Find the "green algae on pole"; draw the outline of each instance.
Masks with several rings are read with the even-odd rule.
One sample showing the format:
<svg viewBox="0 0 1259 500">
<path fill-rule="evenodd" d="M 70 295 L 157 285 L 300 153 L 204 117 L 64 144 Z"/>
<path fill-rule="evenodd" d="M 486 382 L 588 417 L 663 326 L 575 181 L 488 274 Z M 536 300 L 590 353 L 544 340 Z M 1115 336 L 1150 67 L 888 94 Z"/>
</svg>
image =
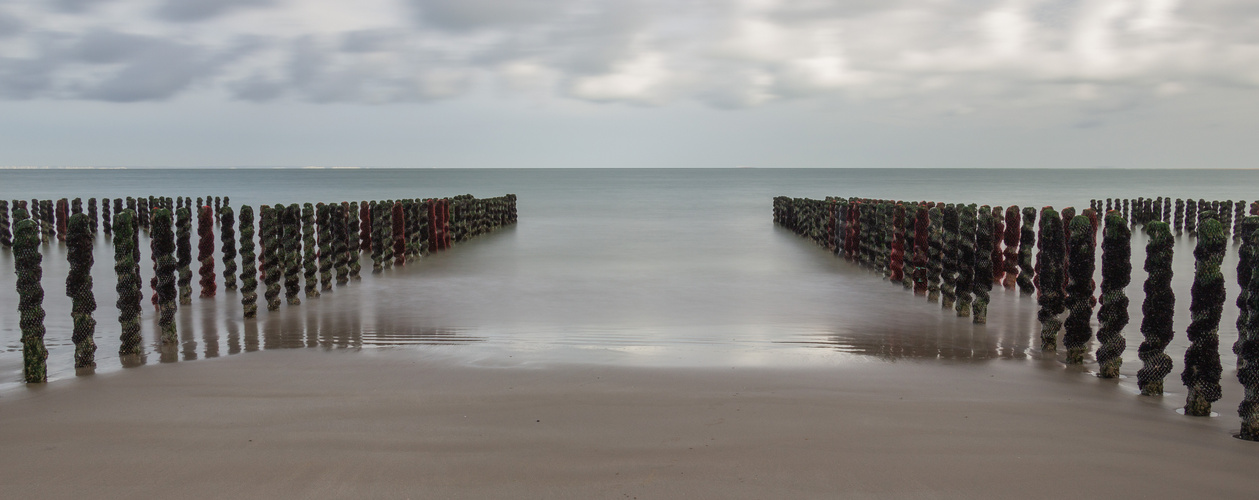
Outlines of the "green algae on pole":
<svg viewBox="0 0 1259 500">
<path fill-rule="evenodd" d="M 218 214 L 221 228 L 221 250 L 224 269 L 223 273 L 225 290 L 237 290 L 236 275 L 237 271 L 236 256 L 237 258 L 235 224 L 235 217 L 233 209 L 229 206 L 223 206 Z"/>
<path fill-rule="evenodd" d="M 973 204 L 961 206 L 958 212 L 957 250 L 957 275 L 954 292 L 956 299 L 955 310 L 958 317 L 969 317 L 971 313 L 972 295 L 974 284 L 977 278 L 975 271 L 975 257 L 977 253 L 989 253 L 988 249 L 977 249 L 975 235 L 977 222 L 976 217 L 977 207 Z M 990 281 L 991 271 L 988 275 L 979 278 Z"/>
<path fill-rule="evenodd" d="M 1144 364 L 1138 372 L 1138 385 L 1143 395 L 1158 396 L 1163 395 L 1164 379 L 1172 370 L 1172 360 L 1165 352 L 1173 337 L 1173 325 L 1175 305 L 1175 296 L 1171 286 L 1173 275 L 1172 267 L 1174 238 L 1167 222 L 1151 223 L 1145 228 L 1149 235 L 1144 266 L 1147 276 L 1143 286 L 1142 320 L 1140 328 L 1144 339 L 1138 350 L 1138 356 Z"/>
<path fill-rule="evenodd" d="M 14 264 L 17 275 L 16 290 L 19 296 L 18 309 L 20 316 L 19 322 L 23 347 L 23 380 L 28 383 L 42 383 L 47 381 L 46 361 L 48 354 L 43 340 L 45 334 L 43 301 L 44 291 L 41 284 L 42 274 L 42 257 L 39 251 L 40 237 L 35 220 L 23 219 L 14 225 Z"/>
<path fill-rule="evenodd" d="M 1092 225 L 1088 215 L 1078 215 L 1071 220 L 1069 227 L 1071 232 L 1068 246 L 1069 258 L 1066 306 L 1069 314 L 1064 324 L 1063 345 L 1067 349 L 1066 364 L 1082 364 L 1087 350 L 1087 343 L 1093 336 L 1091 323 L 1093 286 L 1092 279 L 1095 269 L 1095 252 Z"/>
<path fill-rule="evenodd" d="M 209 206 L 201 206 L 198 221 L 198 234 L 199 238 L 198 249 L 198 261 L 200 265 L 199 272 L 200 298 L 214 297 L 216 293 L 216 283 L 214 269 L 214 259 L 213 252 L 214 246 L 213 229 L 213 215 Z"/>
<path fill-rule="evenodd" d="M 189 208 L 178 208 L 176 212 L 176 253 L 178 300 L 180 305 L 189 305 L 192 301 L 192 289 L 191 285 L 192 277 L 191 264 L 192 260 L 191 243 L 191 214 Z"/>
<path fill-rule="evenodd" d="M 280 213 L 283 209 L 281 204 L 274 208 L 263 204 L 260 208 L 260 219 L 259 226 L 261 231 L 260 242 L 260 248 L 262 252 L 263 277 L 265 285 L 264 296 L 267 302 L 267 310 L 272 311 L 278 310 L 280 306 L 281 282 L 283 275 L 281 268 L 282 244 L 280 240 Z"/>
<path fill-rule="evenodd" d="M 66 281 L 66 294 L 72 301 L 73 334 L 72 339 L 75 345 L 75 368 L 94 368 L 96 346 L 94 340 L 96 322 L 92 315 L 97 306 L 93 292 L 91 270 L 94 263 L 92 237 L 89 217 L 81 213 L 72 215 L 67 225 L 67 257 L 69 265 Z"/>
<path fill-rule="evenodd" d="M 1218 328 L 1225 298 L 1224 278 L 1219 269 L 1226 244 L 1222 225 L 1213 212 L 1207 211 L 1198 230 L 1198 242 L 1194 251 L 1195 261 L 1195 275 L 1191 293 L 1191 322 L 1185 333 L 1190 343 L 1185 355 L 1185 366 L 1181 378 L 1188 392 L 1184 409 L 1186 416 L 1210 416 L 1212 402 L 1218 401 L 1221 395 L 1220 382 L 1222 371 L 1218 349 L 1219 342 Z"/>
<path fill-rule="evenodd" d="M 1099 345 L 1096 355 L 1099 366 L 1098 375 L 1103 378 L 1118 378 L 1123 355 L 1126 344 L 1122 331 L 1129 321 L 1128 308 L 1129 300 L 1125 293 L 1125 289 L 1131 280 L 1131 231 L 1118 212 L 1111 211 L 1106 213 L 1102 247 L 1102 263 L 1101 306 L 1098 313 L 1099 327 L 1097 334 Z"/>
<path fill-rule="evenodd" d="M 1060 216 L 1052 207 L 1044 207 L 1040 216 L 1037 262 L 1038 271 L 1037 278 L 1040 293 L 1037 299 L 1039 307 L 1038 320 L 1042 324 L 1041 339 L 1041 350 L 1047 352 L 1056 351 L 1058 332 L 1063 325 L 1059 317 L 1064 310 L 1064 274 L 1063 263 L 1066 249 Z"/>
<path fill-rule="evenodd" d="M 240 272 L 242 313 L 244 318 L 254 318 L 257 314 L 257 257 L 253 240 L 255 235 L 254 222 L 254 215 L 252 207 L 248 205 L 241 205 L 239 221 L 241 268 Z"/>
<path fill-rule="evenodd" d="M 117 275 L 116 291 L 118 295 L 116 305 L 119 310 L 119 319 L 121 326 L 120 345 L 119 356 L 142 355 L 140 330 L 141 294 L 141 283 L 136 263 L 134 245 L 134 233 L 136 229 L 133 210 L 127 209 L 115 214 L 113 222 L 114 231 L 113 242 L 115 253 L 115 271 Z"/>
<path fill-rule="evenodd" d="M 302 206 L 301 213 L 302 239 L 304 256 L 303 265 L 305 284 L 304 290 L 306 298 L 320 297 L 318 282 L 318 269 L 314 206 L 308 202 Z"/>
<path fill-rule="evenodd" d="M 1252 441 L 1259 441 L 1259 314 L 1255 314 L 1259 309 L 1259 226 L 1259 218 L 1253 216 L 1243 219 L 1238 229 L 1247 232 L 1243 237 L 1243 247 L 1249 247 L 1251 267 L 1248 272 L 1248 279 L 1242 294 L 1246 301 L 1247 314 L 1244 324 L 1238 320 L 1240 348 L 1236 349 L 1238 356 L 1238 379 L 1244 389 L 1244 396 L 1237 410 L 1242 422 L 1239 438 Z"/>
<path fill-rule="evenodd" d="M 990 301 L 990 293 L 994 280 L 992 253 L 986 249 L 993 248 L 994 234 L 997 229 L 997 222 L 998 218 L 993 216 L 1001 212 L 995 212 L 989 206 L 985 205 L 979 208 L 974 240 L 977 251 L 975 255 L 973 267 L 975 278 L 973 285 L 974 297 L 972 308 L 973 323 L 980 324 L 986 323 L 988 305 Z"/>
<path fill-rule="evenodd" d="M 159 307 L 159 317 L 158 321 L 161 341 L 164 344 L 176 344 L 178 340 L 175 318 L 177 310 L 176 272 L 177 268 L 175 235 L 172 229 L 171 210 L 164 208 L 153 210 L 151 232 L 153 243 L 153 253 L 156 258 L 156 294 Z"/>
</svg>

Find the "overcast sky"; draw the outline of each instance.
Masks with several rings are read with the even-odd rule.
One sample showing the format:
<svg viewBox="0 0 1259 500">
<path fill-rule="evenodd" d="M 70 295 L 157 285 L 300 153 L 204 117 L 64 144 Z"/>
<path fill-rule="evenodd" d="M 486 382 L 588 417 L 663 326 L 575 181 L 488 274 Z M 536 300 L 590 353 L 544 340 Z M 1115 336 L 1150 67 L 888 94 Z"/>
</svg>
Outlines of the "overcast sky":
<svg viewBox="0 0 1259 500">
<path fill-rule="evenodd" d="M 0 0 L 0 166 L 293 166 L 486 167 L 1259 167 L 1259 0 L 76 0 Z"/>
</svg>

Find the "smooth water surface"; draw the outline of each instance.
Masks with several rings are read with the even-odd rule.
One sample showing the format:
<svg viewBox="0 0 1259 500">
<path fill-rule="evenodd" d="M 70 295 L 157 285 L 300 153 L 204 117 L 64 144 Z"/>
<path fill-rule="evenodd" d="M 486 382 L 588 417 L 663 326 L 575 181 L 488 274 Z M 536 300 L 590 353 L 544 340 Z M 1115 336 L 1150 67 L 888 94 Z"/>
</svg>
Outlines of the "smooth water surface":
<svg viewBox="0 0 1259 500">
<path fill-rule="evenodd" d="M 121 170 L 0 170 L 0 196 L 6 199 L 148 196 L 231 196 L 231 205 L 434 197 L 470 193 L 479 197 L 518 194 L 519 224 L 376 276 L 365 265 L 363 279 L 272 313 L 262 308 L 256 320 L 241 320 L 239 294 L 221 288 L 214 299 L 198 299 L 178 312 L 180 345 L 164 350 L 154 343 L 155 314 L 146 297 L 143 322 L 149 363 L 211 358 L 259 349 L 300 347 L 347 348 L 430 344 L 485 360 L 518 355 L 536 360 L 686 365 L 840 362 L 864 358 L 985 360 L 1040 358 L 1035 299 L 995 288 L 987 325 L 975 325 L 772 224 L 770 199 L 777 195 L 819 198 L 827 195 L 1084 208 L 1091 198 L 1153 196 L 1238 200 L 1259 197 L 1259 171 L 1005 170 L 817 170 L 740 169 L 706 170 L 466 170 L 266 169 L 178 170 L 125 169 Z M 64 243 L 43 245 L 50 378 L 74 376 Z M 102 233 L 96 241 L 97 371 L 120 370 L 112 246 Z M 21 348 L 11 251 L 0 254 L 0 384 L 12 386 L 21 379 Z M 1177 337 L 1171 348 L 1178 375 L 1188 313 L 1194 239 L 1181 235 L 1176 250 Z M 1132 305 L 1123 373 L 1136 372 L 1145 236 L 1134 230 Z M 1226 368 L 1233 365 L 1236 246 L 1232 244 L 1224 264 L 1229 296 L 1221 328 L 1221 352 Z M 143 280 L 153 276 L 147 241 L 141 237 Z"/>
</svg>

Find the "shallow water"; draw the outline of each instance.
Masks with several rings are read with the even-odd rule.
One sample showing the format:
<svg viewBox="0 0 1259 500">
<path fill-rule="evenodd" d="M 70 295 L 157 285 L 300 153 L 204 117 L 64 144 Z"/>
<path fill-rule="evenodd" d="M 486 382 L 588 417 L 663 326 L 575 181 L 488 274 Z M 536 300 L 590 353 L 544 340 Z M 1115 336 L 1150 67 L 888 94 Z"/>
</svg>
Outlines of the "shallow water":
<svg viewBox="0 0 1259 500">
<path fill-rule="evenodd" d="M 164 351 L 154 343 L 155 311 L 146 301 L 142 326 L 150 363 L 211 358 L 262 349 L 313 347 L 347 349 L 413 345 L 446 346 L 483 359 L 517 355 L 537 360 L 682 365 L 833 363 L 862 359 L 940 359 L 966 361 L 1039 358 L 1035 299 L 995 288 L 987 325 L 975 325 L 772 224 L 771 197 L 862 196 L 980 203 L 1086 207 L 1090 198 L 1153 196 L 1234 199 L 1254 198 L 1259 171 L 833 170 L 126 170 L 0 170 L 0 195 L 7 199 L 142 195 L 186 196 L 229 195 L 232 205 L 445 196 L 468 193 L 481 197 L 517 193 L 520 224 L 380 275 L 365 272 L 362 280 L 275 312 L 260 311 L 258 320 L 241 320 L 239 294 L 222 290 L 212 299 L 197 299 L 178 313 L 181 344 Z M 43 245 L 50 379 L 74 377 L 64 243 Z M 111 244 L 101 235 L 96 242 L 97 371 L 120 370 Z M 11 252 L 0 252 L 0 329 L 0 385 L 15 386 L 21 378 L 21 350 Z M 1185 347 L 1194 240 L 1182 235 L 1176 249 L 1177 336 L 1169 352 L 1178 361 Z M 1137 360 L 1145 236 L 1134 229 L 1132 299 L 1123 374 L 1134 375 L 1141 363 Z M 1231 246 L 1224 265 L 1229 297 L 1221 327 L 1221 353 L 1226 370 L 1234 366 L 1236 245 Z M 142 236 L 142 278 L 152 276 L 147 243 Z"/>
</svg>

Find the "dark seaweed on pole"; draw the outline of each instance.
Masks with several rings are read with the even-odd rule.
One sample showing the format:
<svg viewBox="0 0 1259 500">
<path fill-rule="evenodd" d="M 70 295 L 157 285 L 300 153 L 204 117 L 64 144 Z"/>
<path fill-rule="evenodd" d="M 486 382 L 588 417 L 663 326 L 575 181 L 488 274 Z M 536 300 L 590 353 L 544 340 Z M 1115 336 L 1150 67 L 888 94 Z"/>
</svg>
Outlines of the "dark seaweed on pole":
<svg viewBox="0 0 1259 500">
<path fill-rule="evenodd" d="M 1 245 L 7 248 L 12 246 L 12 234 L 10 229 L 9 202 L 6 200 L 0 200 L 0 245 Z"/>
<path fill-rule="evenodd" d="M 1249 243 L 1249 238 L 1259 227 L 1259 217 L 1252 216 L 1248 217 L 1243 214 L 1237 221 L 1235 235 L 1242 236 L 1242 244 L 1238 251 L 1239 258 L 1236 270 L 1236 277 L 1240 290 L 1236 303 L 1239 313 L 1235 324 L 1238 332 L 1238 337 L 1232 347 L 1233 353 L 1240 355 L 1242 346 L 1246 339 L 1247 326 L 1249 322 L 1249 317 L 1253 312 L 1249 306 L 1250 301 L 1248 287 L 1252 277 L 1252 271 L 1255 261 L 1259 256 L 1255 253 L 1259 249 Z M 1239 369 L 1243 367 L 1244 360 L 1240 358 L 1237 365 Z"/>
<path fill-rule="evenodd" d="M 252 207 L 248 205 L 241 205 L 239 221 L 241 268 L 240 272 L 242 313 L 245 318 L 254 318 L 257 314 L 257 278 L 258 274 L 257 265 L 258 261 L 255 249 L 254 238 L 255 234 L 254 223 L 254 215 Z"/>
<path fill-rule="evenodd" d="M 291 306 L 300 305 L 301 301 L 299 295 L 301 291 L 302 259 L 302 233 L 301 228 L 302 222 L 301 209 L 298 204 L 294 203 L 283 209 L 282 219 L 284 267 L 284 283 L 286 303 Z"/>
<path fill-rule="evenodd" d="M 1003 238 L 1004 242 L 1003 260 L 1004 274 L 1002 285 L 1008 290 L 1014 290 L 1020 280 L 1020 265 L 1021 237 L 1023 230 L 1020 209 L 1015 204 L 1006 208 L 1004 215 L 1004 233 L 993 237 Z M 1025 230 L 1032 231 L 1030 223 Z"/>
<path fill-rule="evenodd" d="M 1164 379 L 1172 370 L 1172 360 L 1164 351 L 1173 338 L 1173 325 L 1175 305 L 1175 297 L 1171 285 L 1173 276 L 1172 267 L 1174 239 L 1168 224 L 1160 222 L 1151 224 L 1146 227 L 1150 239 L 1146 247 L 1146 259 L 1143 267 L 1148 276 L 1143 286 L 1142 322 L 1140 327 L 1144 340 L 1139 346 L 1138 355 L 1144 365 L 1138 372 L 1138 385 L 1143 395 L 1163 395 Z"/>
<path fill-rule="evenodd" d="M 68 225 L 67 241 L 69 269 L 66 280 L 66 294 L 72 301 L 73 334 L 72 339 L 75 345 L 75 368 L 95 367 L 94 355 L 96 348 L 94 337 L 96 322 L 92 315 L 97 306 L 93 292 L 91 271 L 94 261 L 92 250 L 93 244 L 89 217 L 80 213 L 71 216 Z"/>
<path fill-rule="evenodd" d="M 994 265 L 992 258 L 993 253 L 985 250 L 993 247 L 997 238 L 993 238 L 998 226 L 995 214 L 1000 215 L 999 211 L 995 211 L 985 204 L 979 208 L 977 224 L 974 235 L 974 239 L 977 250 L 973 266 L 975 278 L 973 285 L 974 299 L 972 310 L 973 323 L 980 324 L 986 323 L 988 305 L 990 301 L 990 291 L 995 280 L 989 277 L 995 277 L 993 269 Z"/>
<path fill-rule="evenodd" d="M 905 244 L 906 239 L 904 232 L 905 208 L 902 204 L 898 204 L 893 208 L 892 224 L 893 236 L 890 246 L 890 250 L 888 266 L 890 271 L 889 279 L 895 284 L 902 284 L 904 281 L 904 266 Z"/>
<path fill-rule="evenodd" d="M 1221 393 L 1220 382 L 1222 371 L 1218 349 L 1218 328 L 1225 298 L 1224 280 L 1220 268 L 1226 244 L 1222 225 L 1209 210 L 1203 218 L 1198 230 L 1198 243 L 1195 249 L 1195 277 L 1191 292 L 1191 322 L 1186 331 L 1190 344 L 1185 354 L 1185 366 L 1181 379 L 1188 391 L 1184 410 L 1186 415 L 1197 416 L 1210 416 L 1211 403 L 1219 400 Z"/>
<path fill-rule="evenodd" d="M 200 265 L 199 272 L 200 298 L 214 297 L 216 293 L 216 283 L 214 269 L 214 260 L 213 215 L 209 206 L 201 206 L 198 221 L 198 234 L 199 238 L 198 249 L 198 261 Z"/>
<path fill-rule="evenodd" d="M 191 265 L 192 261 L 191 228 L 191 214 L 189 208 L 178 208 L 176 212 L 176 253 L 178 300 L 180 305 L 190 305 L 192 300 L 192 289 L 191 285 L 192 275 Z"/>
<path fill-rule="evenodd" d="M 361 247 L 360 228 L 360 216 L 362 212 L 358 203 L 352 202 L 346 216 L 346 242 L 347 248 L 346 257 L 349 275 L 349 280 L 361 280 L 361 260 L 360 251 Z"/>
<path fill-rule="evenodd" d="M 1065 277 L 1063 263 L 1066 246 L 1061 228 L 1061 221 L 1057 212 L 1049 207 L 1045 207 L 1040 216 L 1037 262 L 1038 272 L 1037 278 L 1039 294 L 1037 299 L 1039 304 L 1038 319 L 1042 325 L 1041 338 L 1041 351 L 1056 351 L 1058 332 L 1063 325 L 1059 317 L 1065 309 L 1064 298 L 1064 287 Z"/>
<path fill-rule="evenodd" d="M 962 206 L 959 210 L 959 223 L 957 235 L 957 274 L 954 293 L 956 297 L 955 310 L 958 317 L 969 317 L 971 313 L 971 307 L 973 299 L 972 293 L 977 276 L 975 270 L 975 259 L 977 253 L 989 253 L 988 248 L 976 248 L 976 222 L 977 207 L 973 204 Z M 990 280 L 991 272 L 986 276 L 980 276 L 979 279 Z"/>
<path fill-rule="evenodd" d="M 953 309 L 956 299 L 956 286 L 958 270 L 958 258 L 960 253 L 958 232 L 959 228 L 959 220 L 958 207 L 950 203 L 943 209 L 943 229 L 942 238 L 944 246 L 942 253 L 942 267 L 941 304 L 943 309 Z"/>
<path fill-rule="evenodd" d="M 304 291 L 306 298 L 320 297 L 318 274 L 318 266 L 314 206 L 310 203 L 305 203 L 301 208 L 302 239 L 304 256 L 302 261 L 305 281 Z"/>
<path fill-rule="evenodd" d="M 1069 258 L 1066 306 L 1069 314 L 1064 324 L 1063 345 L 1067 349 L 1066 364 L 1082 364 L 1087 350 L 1086 344 L 1093 336 L 1091 321 L 1093 313 L 1091 300 L 1093 293 L 1092 279 L 1095 269 L 1095 252 L 1092 225 L 1088 215 L 1078 215 L 1070 221 Z"/>
<path fill-rule="evenodd" d="M 404 208 L 402 202 L 395 202 L 391 208 L 391 237 L 393 238 L 392 245 L 394 261 L 393 263 L 395 267 L 399 267 L 405 264 L 406 257 L 405 218 Z"/>
<path fill-rule="evenodd" d="M 229 206 L 223 206 L 218 213 L 221 233 L 221 250 L 224 269 L 223 273 L 225 290 L 237 290 L 236 276 L 237 270 L 236 258 L 237 256 L 235 226 L 236 222 L 233 209 Z"/>
<path fill-rule="evenodd" d="M 316 206 L 316 221 L 318 229 L 318 254 L 320 277 L 320 290 L 332 290 L 332 274 L 335 258 L 333 251 L 333 242 L 330 213 L 330 206 L 319 202 Z"/>
<path fill-rule="evenodd" d="M 42 274 L 42 257 L 39 251 L 40 237 L 35 221 L 22 217 L 14 226 L 14 264 L 17 275 L 16 290 L 19 296 L 18 309 L 20 316 L 19 322 L 23 347 L 23 380 L 28 383 L 42 383 L 47 381 L 46 359 L 48 354 L 43 340 L 45 332 L 44 319 L 45 313 L 42 307 L 44 292 L 41 284 Z"/>
<path fill-rule="evenodd" d="M 1004 253 L 1002 250 L 1002 244 L 1005 233 L 1005 213 L 1002 207 L 996 206 L 991 208 L 991 213 L 993 228 L 993 233 L 990 259 L 992 268 L 992 283 L 997 284 L 1003 284 L 1005 277 Z M 978 247 L 980 251 L 984 247 Z"/>
<path fill-rule="evenodd" d="M 943 269 L 943 254 L 944 250 L 942 225 L 943 215 L 941 208 L 934 206 L 928 210 L 929 223 L 928 238 L 929 254 L 927 280 L 927 300 L 933 304 L 940 300 L 941 288 L 941 280 Z"/>
<path fill-rule="evenodd" d="M 1099 366 L 1099 376 L 1103 378 L 1118 378 L 1126 342 L 1122 334 L 1123 329 L 1129 322 L 1128 306 L 1129 300 L 1125 293 L 1125 289 L 1131 280 L 1131 231 L 1118 212 L 1113 211 L 1106 213 L 1102 247 L 1102 263 L 1101 306 L 1098 313 L 1099 327 L 1097 337 L 1099 344 L 1096 355 Z"/>
<path fill-rule="evenodd" d="M 160 208 L 152 212 L 152 223 L 153 253 L 156 258 L 155 278 L 156 282 L 156 294 L 159 307 L 159 317 L 158 321 L 161 341 L 164 344 L 176 344 L 178 340 L 175 318 L 178 307 L 177 302 L 176 277 L 177 266 L 175 234 L 172 229 L 172 217 L 170 209 Z"/>
<path fill-rule="evenodd" d="M 1259 310 L 1259 217 L 1251 216 L 1242 220 L 1238 227 L 1239 231 L 1245 231 L 1243 248 L 1248 248 L 1250 269 L 1242 297 L 1246 300 L 1246 316 L 1244 324 L 1239 317 L 1239 338 L 1241 345 L 1237 350 L 1238 356 L 1238 378 L 1244 389 L 1244 397 L 1237 410 L 1242 422 L 1239 437 L 1246 440 L 1259 441 L 1259 314 L 1255 313 Z"/>
<path fill-rule="evenodd" d="M 265 284 L 264 295 L 267 302 L 267 310 L 272 311 L 278 310 L 281 304 L 281 283 L 283 276 L 282 250 L 280 220 L 280 213 L 283 209 L 283 205 L 278 205 L 274 208 L 263 204 L 260 208 L 260 221 L 259 225 L 261 232 L 259 247 L 262 253 L 263 279 Z"/>
<path fill-rule="evenodd" d="M 135 258 L 134 246 L 134 233 L 135 229 L 134 212 L 128 209 L 117 213 L 113 221 L 113 244 L 115 252 L 115 270 L 117 277 L 116 291 L 118 295 L 116 306 L 119 310 L 119 321 L 121 325 L 120 348 L 119 354 L 122 356 L 142 354 L 140 331 L 141 283 Z"/>
</svg>

